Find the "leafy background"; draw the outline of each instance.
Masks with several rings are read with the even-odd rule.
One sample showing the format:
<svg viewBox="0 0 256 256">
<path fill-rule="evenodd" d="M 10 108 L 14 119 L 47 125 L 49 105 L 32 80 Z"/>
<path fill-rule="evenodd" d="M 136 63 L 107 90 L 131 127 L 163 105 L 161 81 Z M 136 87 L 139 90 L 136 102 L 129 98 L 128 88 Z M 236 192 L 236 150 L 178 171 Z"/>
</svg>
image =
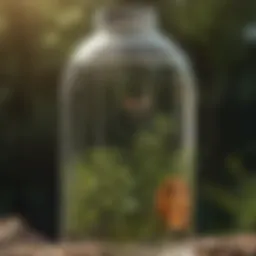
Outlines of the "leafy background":
<svg viewBox="0 0 256 256">
<path fill-rule="evenodd" d="M 59 178 L 58 168 L 57 93 L 60 75 L 66 60 L 73 48 L 74 44 L 86 35 L 91 26 L 91 18 L 96 8 L 104 3 L 114 1 L 94 0 L 61 0 L 57 1 L 43 0 L 0 0 L 0 169 L 0 197 L 0 211 L 2 215 L 18 211 L 26 217 L 32 225 L 41 231 L 53 235 L 57 232 L 57 215 L 59 196 L 56 188 Z M 256 107 L 254 99 L 255 63 L 255 48 L 247 45 L 241 40 L 242 29 L 246 24 L 255 20 L 256 5 L 254 0 L 185 0 L 181 1 L 167 0 L 159 0 L 156 4 L 161 15 L 161 25 L 168 35 L 175 37 L 187 52 L 194 63 L 194 68 L 199 81 L 200 98 L 199 115 L 199 139 L 200 145 L 198 179 L 199 198 L 198 211 L 198 230 L 203 233 L 239 231 L 255 229 L 255 202 L 253 204 L 255 180 L 255 155 L 256 151 L 255 114 Z M 226 160 L 235 154 L 235 162 L 226 166 Z M 32 204 L 20 203 L 23 197 Z M 239 173 L 244 177 L 237 179 L 233 177 Z M 41 199 L 42 194 L 47 195 L 45 203 Z"/>
</svg>

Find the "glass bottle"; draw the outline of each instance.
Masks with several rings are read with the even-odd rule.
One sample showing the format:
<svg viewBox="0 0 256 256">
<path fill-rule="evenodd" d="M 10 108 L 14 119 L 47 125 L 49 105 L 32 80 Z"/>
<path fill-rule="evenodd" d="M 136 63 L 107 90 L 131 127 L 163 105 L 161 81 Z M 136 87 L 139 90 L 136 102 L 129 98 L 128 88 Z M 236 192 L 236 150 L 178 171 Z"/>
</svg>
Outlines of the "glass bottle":
<svg viewBox="0 0 256 256">
<path fill-rule="evenodd" d="M 193 212 L 195 171 L 196 127 L 196 91 L 192 70 L 186 55 L 175 43 L 164 35 L 158 27 L 157 14 L 154 8 L 150 6 L 134 4 L 124 4 L 105 8 L 97 12 L 94 20 L 95 30 L 75 51 L 68 63 L 61 88 L 61 154 L 62 192 L 61 217 L 62 236 L 75 238 L 80 237 L 103 239 L 137 239 L 141 240 L 164 237 L 167 231 L 172 234 L 179 231 L 187 233 L 193 230 Z M 183 206 L 176 205 L 183 200 Z"/>
</svg>

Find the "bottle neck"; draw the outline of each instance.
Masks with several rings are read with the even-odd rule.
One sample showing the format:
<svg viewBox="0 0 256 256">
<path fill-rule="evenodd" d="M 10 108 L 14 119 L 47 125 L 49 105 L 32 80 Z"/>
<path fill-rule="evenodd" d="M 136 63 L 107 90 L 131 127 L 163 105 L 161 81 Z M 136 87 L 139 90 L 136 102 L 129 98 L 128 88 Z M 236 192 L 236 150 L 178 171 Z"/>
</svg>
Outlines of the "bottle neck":
<svg viewBox="0 0 256 256">
<path fill-rule="evenodd" d="M 97 30 L 103 30 L 112 32 L 125 33 L 134 33 L 138 32 L 138 33 L 152 30 L 156 29 L 157 25 L 157 15 L 155 10 L 153 7 L 145 5 L 129 5 L 125 5 L 105 8 L 97 12 L 94 20 L 95 26 Z"/>
</svg>

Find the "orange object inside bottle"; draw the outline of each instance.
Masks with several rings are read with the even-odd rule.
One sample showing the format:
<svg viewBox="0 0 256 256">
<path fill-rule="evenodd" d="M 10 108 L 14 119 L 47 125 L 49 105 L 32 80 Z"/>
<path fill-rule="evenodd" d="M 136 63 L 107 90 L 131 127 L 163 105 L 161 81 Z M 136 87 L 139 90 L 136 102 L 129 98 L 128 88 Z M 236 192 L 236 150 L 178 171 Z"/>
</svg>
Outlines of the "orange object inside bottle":
<svg viewBox="0 0 256 256">
<path fill-rule="evenodd" d="M 163 220 L 168 229 L 175 231 L 185 231 L 189 229 L 191 221 L 191 195 L 190 190 L 188 185 L 185 181 L 180 178 L 168 178 L 161 184 L 157 192 L 156 199 L 156 209 L 158 213 Z"/>
</svg>

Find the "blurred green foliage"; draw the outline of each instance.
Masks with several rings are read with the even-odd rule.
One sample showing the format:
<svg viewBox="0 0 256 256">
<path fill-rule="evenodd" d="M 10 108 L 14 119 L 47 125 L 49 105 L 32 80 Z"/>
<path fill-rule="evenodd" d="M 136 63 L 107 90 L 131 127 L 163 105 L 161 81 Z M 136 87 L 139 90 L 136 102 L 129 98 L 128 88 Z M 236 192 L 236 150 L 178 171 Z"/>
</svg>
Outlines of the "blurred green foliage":
<svg viewBox="0 0 256 256">
<path fill-rule="evenodd" d="M 159 222 L 154 203 L 155 194 L 160 183 L 162 183 L 164 178 L 179 174 L 178 166 L 181 161 L 180 156 L 172 150 L 168 150 L 168 138 L 176 134 L 171 131 L 171 121 L 165 116 L 158 116 L 154 121 L 153 129 L 139 131 L 134 137 L 131 150 L 116 148 L 98 148 L 89 149 L 82 157 L 77 160 L 74 168 L 72 184 L 70 191 L 70 208 L 73 212 L 70 216 L 70 221 L 72 229 L 70 234 L 79 235 L 103 236 L 117 239 L 132 238 L 149 239 L 163 234 L 163 223 Z M 182 175 L 186 175 L 185 170 Z"/>
<path fill-rule="evenodd" d="M 91 19 L 95 9 L 105 3 L 112 3 L 119 0 L 62 0 L 58 1 L 42 0 L 1 0 L 0 5 L 0 173 L 2 182 L 11 175 L 34 178 L 56 176 L 56 164 L 58 157 L 56 143 L 58 135 L 57 128 L 57 102 L 59 79 L 65 63 L 75 44 L 87 34 L 92 24 Z M 254 85 L 245 79 L 247 72 L 242 67 L 238 73 L 235 68 L 237 64 L 246 66 L 240 59 L 247 54 L 241 39 L 241 30 L 246 23 L 255 20 L 255 12 L 256 8 L 254 0 L 185 0 L 181 1 L 169 0 L 154 1 L 159 9 L 161 25 L 168 35 L 173 35 L 184 47 L 190 55 L 199 79 L 200 101 L 199 112 L 200 138 L 200 168 L 198 178 L 199 192 L 202 184 L 213 182 L 230 190 L 234 189 L 238 195 L 235 199 L 225 201 L 220 215 L 214 219 L 211 214 L 216 211 L 217 203 L 212 201 L 208 211 L 205 204 L 199 206 L 202 215 L 208 215 L 211 225 L 200 223 L 202 230 L 211 230 L 213 226 L 218 230 L 224 230 L 228 222 L 219 220 L 219 216 L 233 217 L 232 227 L 247 229 L 255 227 L 254 217 L 253 190 L 254 178 L 239 179 L 234 186 L 224 185 L 233 178 L 224 166 L 224 160 L 232 152 L 240 148 L 248 170 L 253 170 L 256 149 L 247 150 L 255 136 L 250 129 L 253 125 L 255 107 L 253 103 L 248 105 L 242 101 L 249 93 Z M 128 194 L 133 185 L 129 180 L 128 169 L 116 160 L 114 152 L 106 163 L 113 178 L 126 182 L 121 193 Z M 140 139 L 153 146 L 146 149 L 159 152 L 150 159 L 151 164 L 141 160 L 136 163 L 149 172 L 154 172 L 153 167 L 161 156 L 154 138 L 145 135 Z M 122 176 L 113 170 L 117 168 L 124 169 Z M 132 210 L 136 203 L 123 201 L 128 205 Z M 255 65 L 251 61 L 245 69 L 249 69 Z M 143 191 L 147 192 L 147 185 L 143 185 Z M 92 183 L 91 191 L 97 185 Z M 237 207 L 238 197 L 241 207 Z M 238 93 L 243 87 L 244 93 Z M 227 198 L 234 198 L 229 193 Z M 155 176 L 162 174 L 156 171 Z M 148 157 L 141 155 L 139 159 Z"/>
<path fill-rule="evenodd" d="M 239 185 L 232 189 L 226 189 L 222 186 L 210 185 L 205 186 L 205 191 L 209 196 L 209 200 L 215 201 L 219 206 L 228 211 L 232 218 L 232 223 L 228 231 L 230 232 L 238 230 L 244 232 L 251 232 L 255 231 L 256 225 L 256 205 L 255 201 L 256 195 L 255 187 L 256 183 L 256 179 L 255 175 L 249 174 L 242 164 L 241 160 L 236 157 L 232 156 L 227 159 L 227 170 L 230 174 L 230 177 Z"/>
</svg>

